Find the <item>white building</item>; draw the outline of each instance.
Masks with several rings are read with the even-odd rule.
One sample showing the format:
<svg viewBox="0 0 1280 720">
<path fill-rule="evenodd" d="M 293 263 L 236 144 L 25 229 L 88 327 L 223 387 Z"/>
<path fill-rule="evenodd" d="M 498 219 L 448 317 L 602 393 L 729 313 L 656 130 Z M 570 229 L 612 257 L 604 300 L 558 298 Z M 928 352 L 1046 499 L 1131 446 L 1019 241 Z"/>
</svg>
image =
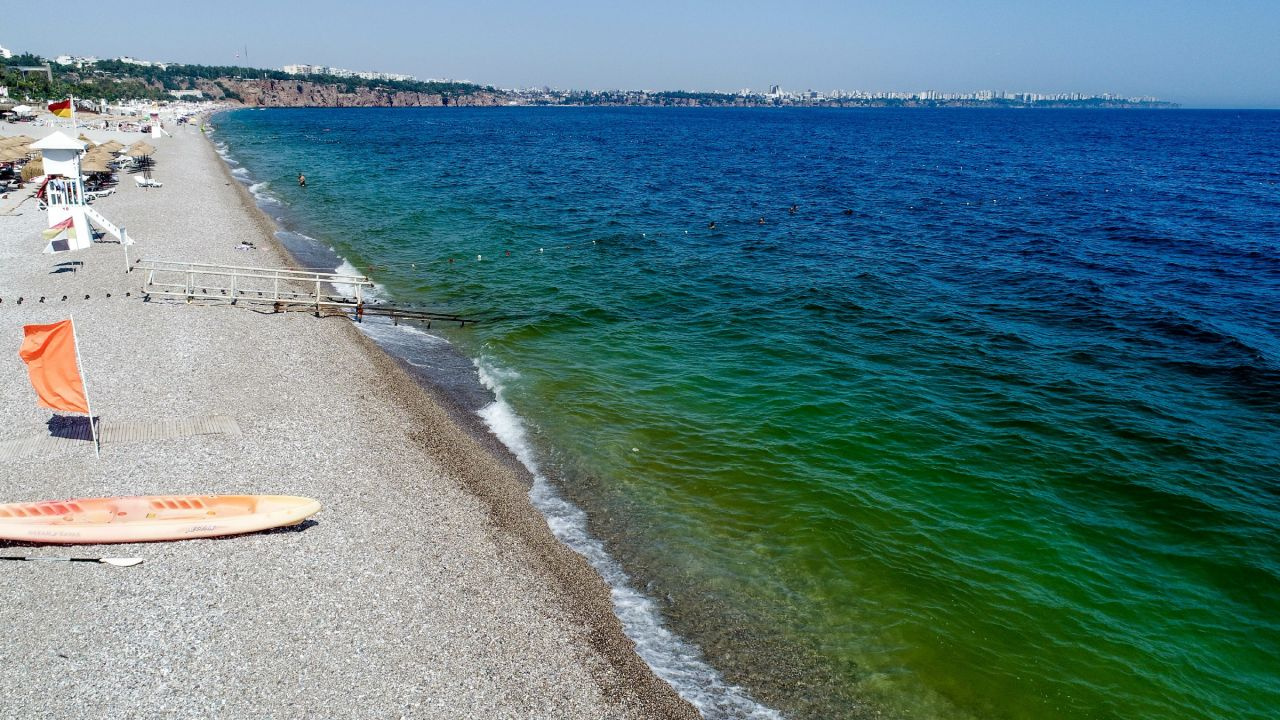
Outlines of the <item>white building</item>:
<svg viewBox="0 0 1280 720">
<path fill-rule="evenodd" d="M 12 51 L 0 45 L 0 58 L 8 59 L 12 58 L 13 55 Z"/>
<path fill-rule="evenodd" d="M 156 62 L 136 59 L 129 56 L 123 56 L 116 59 L 121 63 L 130 64 L 145 67 L 157 67 L 163 70 L 167 69 L 169 63 Z"/>
<path fill-rule="evenodd" d="M 302 64 L 283 65 L 281 71 L 291 75 L 326 75 L 345 78 L 355 77 L 367 80 L 404 81 L 415 81 L 415 77 L 410 75 L 364 71 L 354 71 L 346 69 L 316 65 Z"/>
</svg>

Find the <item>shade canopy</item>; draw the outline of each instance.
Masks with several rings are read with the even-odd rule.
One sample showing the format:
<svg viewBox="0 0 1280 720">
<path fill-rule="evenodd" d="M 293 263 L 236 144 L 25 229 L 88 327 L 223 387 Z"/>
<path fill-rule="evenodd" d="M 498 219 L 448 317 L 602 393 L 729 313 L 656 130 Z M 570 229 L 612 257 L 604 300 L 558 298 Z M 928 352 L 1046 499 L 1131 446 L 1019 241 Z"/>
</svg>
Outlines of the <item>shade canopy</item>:
<svg viewBox="0 0 1280 720">
<path fill-rule="evenodd" d="M 23 168 L 21 173 L 21 177 L 24 182 L 44 174 L 43 163 L 38 159 L 26 164 Z"/>
<path fill-rule="evenodd" d="M 82 172 L 98 173 L 103 172 L 110 172 L 106 159 L 101 156 L 90 156 L 82 160 L 81 167 Z"/>
<path fill-rule="evenodd" d="M 151 155 L 155 153 L 155 148 L 147 143 L 140 141 L 139 142 L 130 147 L 126 154 L 131 157 L 139 157 Z"/>
<path fill-rule="evenodd" d="M 108 152 L 114 153 L 126 147 L 118 141 L 113 139 L 106 142 L 98 146 L 98 149 L 106 150 Z"/>
<path fill-rule="evenodd" d="M 94 147 L 96 144 L 88 137 L 82 132 L 77 139 L 87 144 L 88 147 Z"/>
</svg>

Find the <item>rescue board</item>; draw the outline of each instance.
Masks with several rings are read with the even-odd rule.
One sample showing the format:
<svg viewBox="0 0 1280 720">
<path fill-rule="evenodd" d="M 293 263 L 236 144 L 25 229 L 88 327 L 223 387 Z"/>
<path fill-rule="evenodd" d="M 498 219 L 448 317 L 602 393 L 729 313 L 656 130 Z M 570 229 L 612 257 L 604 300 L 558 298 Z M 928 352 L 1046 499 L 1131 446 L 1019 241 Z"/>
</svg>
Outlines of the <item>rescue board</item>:
<svg viewBox="0 0 1280 720">
<path fill-rule="evenodd" d="M 297 524 L 322 509 L 318 501 L 303 497 L 274 495 L 154 496 L 91 498 L 0 505 L 0 539 L 28 542 L 64 544 L 106 544 L 179 540 L 240 534 Z"/>
</svg>

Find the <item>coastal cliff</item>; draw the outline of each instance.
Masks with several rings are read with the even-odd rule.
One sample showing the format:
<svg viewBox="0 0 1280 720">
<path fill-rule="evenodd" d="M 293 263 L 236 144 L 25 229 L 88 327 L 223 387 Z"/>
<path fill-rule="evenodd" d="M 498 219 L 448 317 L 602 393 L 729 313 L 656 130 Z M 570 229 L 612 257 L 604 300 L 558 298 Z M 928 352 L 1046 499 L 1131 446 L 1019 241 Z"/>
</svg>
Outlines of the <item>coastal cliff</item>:
<svg viewBox="0 0 1280 720">
<path fill-rule="evenodd" d="M 465 94 L 447 94 L 398 90 L 386 87 L 374 87 L 315 82 L 300 80 L 219 78 L 197 82 L 197 88 L 212 98 L 237 100 L 249 106 L 272 107 L 427 107 L 450 106 L 491 106 L 505 104 L 506 99 L 493 92 L 482 91 Z"/>
</svg>

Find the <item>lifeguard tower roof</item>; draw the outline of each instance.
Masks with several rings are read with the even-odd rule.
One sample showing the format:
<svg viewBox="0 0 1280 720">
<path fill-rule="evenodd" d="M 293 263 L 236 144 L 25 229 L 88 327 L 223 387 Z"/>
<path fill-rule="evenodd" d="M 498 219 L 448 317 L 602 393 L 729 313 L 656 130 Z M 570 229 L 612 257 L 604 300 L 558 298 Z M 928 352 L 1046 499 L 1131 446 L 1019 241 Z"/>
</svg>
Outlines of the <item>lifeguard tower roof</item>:
<svg viewBox="0 0 1280 720">
<path fill-rule="evenodd" d="M 72 138 L 58 131 L 56 131 L 29 146 L 33 149 L 44 150 L 71 150 L 82 151 L 87 145 L 83 142 Z"/>
</svg>

